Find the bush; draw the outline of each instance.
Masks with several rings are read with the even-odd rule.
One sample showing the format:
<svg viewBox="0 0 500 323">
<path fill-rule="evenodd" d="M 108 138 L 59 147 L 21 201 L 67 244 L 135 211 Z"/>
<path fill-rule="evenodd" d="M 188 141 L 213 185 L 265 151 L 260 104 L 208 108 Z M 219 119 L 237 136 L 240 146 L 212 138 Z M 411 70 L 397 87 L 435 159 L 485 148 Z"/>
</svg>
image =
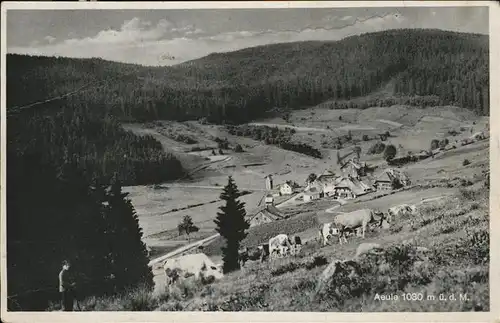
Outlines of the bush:
<svg viewBox="0 0 500 323">
<path fill-rule="evenodd" d="M 439 146 L 440 148 L 444 148 L 448 145 L 449 141 L 446 137 L 445 139 L 444 139 L 439 142 Z"/>
<path fill-rule="evenodd" d="M 362 136 L 362 140 L 365 141 L 369 141 L 369 136 L 365 134 Z"/>
<path fill-rule="evenodd" d="M 379 154 L 385 151 L 386 146 L 385 144 L 381 142 L 377 142 L 369 148 L 368 153 L 369 154 Z"/>
<path fill-rule="evenodd" d="M 391 144 L 386 146 L 384 152 L 384 159 L 388 161 L 392 159 L 396 156 L 397 152 L 397 150 L 395 146 Z"/>
<path fill-rule="evenodd" d="M 466 166 L 470 164 L 471 163 L 468 159 L 464 159 L 463 163 L 461 164 L 464 166 Z"/>
<path fill-rule="evenodd" d="M 432 150 L 434 150 L 440 147 L 439 146 L 440 141 L 436 139 L 434 139 L 431 141 L 430 148 Z"/>
</svg>

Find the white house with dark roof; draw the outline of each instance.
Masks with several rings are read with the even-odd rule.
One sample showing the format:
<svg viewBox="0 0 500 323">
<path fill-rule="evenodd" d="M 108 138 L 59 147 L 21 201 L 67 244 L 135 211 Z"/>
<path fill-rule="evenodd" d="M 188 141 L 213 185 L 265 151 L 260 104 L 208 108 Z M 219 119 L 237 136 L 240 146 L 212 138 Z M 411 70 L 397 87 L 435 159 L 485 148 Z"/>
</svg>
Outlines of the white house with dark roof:
<svg viewBox="0 0 500 323">
<path fill-rule="evenodd" d="M 347 176 L 342 178 L 341 180 L 336 183 L 333 196 L 338 198 L 347 199 L 353 199 L 368 193 L 372 191 L 372 188 L 368 185 L 357 179 L 351 176 Z"/>
<path fill-rule="evenodd" d="M 307 202 L 318 199 L 322 197 L 323 197 L 323 193 L 321 190 L 316 187 L 310 187 L 309 189 L 305 191 L 303 196 L 304 202 Z"/>
<path fill-rule="evenodd" d="M 280 194 L 283 195 L 289 195 L 293 194 L 294 189 L 294 185 L 291 181 L 287 181 L 284 183 L 279 185 Z"/>
<path fill-rule="evenodd" d="M 382 190 L 391 190 L 392 188 L 392 179 L 387 172 L 384 171 L 384 172 L 378 175 L 374 182 L 374 184 L 375 188 L 379 191 Z"/>
</svg>

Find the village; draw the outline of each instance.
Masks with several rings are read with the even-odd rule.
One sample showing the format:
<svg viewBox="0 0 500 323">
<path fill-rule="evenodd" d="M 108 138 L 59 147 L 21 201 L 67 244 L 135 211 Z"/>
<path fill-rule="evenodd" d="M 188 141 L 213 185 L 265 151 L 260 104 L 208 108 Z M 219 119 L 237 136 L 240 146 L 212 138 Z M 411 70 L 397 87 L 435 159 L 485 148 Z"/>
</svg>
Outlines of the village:
<svg viewBox="0 0 500 323">
<path fill-rule="evenodd" d="M 371 193 L 381 193 L 406 189 L 412 185 L 412 181 L 408 175 L 400 166 L 390 167 L 390 165 L 403 165 L 409 162 L 422 160 L 428 158 L 433 158 L 441 153 L 487 139 L 489 130 L 477 132 L 468 137 L 451 142 L 446 139 L 441 146 L 432 150 L 422 150 L 419 154 L 394 157 L 386 164 L 372 166 L 360 160 L 359 156 L 349 157 L 356 152 L 348 153 L 346 160 L 337 160 L 339 167 L 334 171 L 328 169 L 319 175 L 311 173 L 302 185 L 289 180 L 276 184 L 276 178 L 271 174 L 265 176 L 265 187 L 267 191 L 264 198 L 264 205 L 256 209 L 248 218 L 251 227 L 280 220 L 286 218 L 285 214 L 278 209 L 285 207 L 291 207 L 321 199 L 329 199 L 335 201 L 340 201 L 343 205 L 347 201 L 356 199 Z"/>
</svg>

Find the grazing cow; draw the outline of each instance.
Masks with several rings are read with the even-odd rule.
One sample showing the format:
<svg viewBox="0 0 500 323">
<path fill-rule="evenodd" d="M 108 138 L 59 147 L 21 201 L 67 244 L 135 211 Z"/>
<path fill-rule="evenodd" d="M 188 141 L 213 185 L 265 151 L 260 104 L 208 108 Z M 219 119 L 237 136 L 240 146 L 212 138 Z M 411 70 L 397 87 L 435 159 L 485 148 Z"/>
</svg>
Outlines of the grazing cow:
<svg viewBox="0 0 500 323">
<path fill-rule="evenodd" d="M 271 257 L 276 256 L 280 256 L 284 255 L 287 251 L 291 249 L 292 245 L 292 243 L 288 235 L 284 234 L 280 234 L 270 239 L 269 240 L 269 252 Z"/>
<path fill-rule="evenodd" d="M 334 235 L 338 235 L 340 231 L 336 228 L 334 222 L 329 222 L 331 223 L 326 223 L 321 226 L 319 230 L 320 241 L 322 242 L 323 246 L 326 246 L 328 242 L 328 239 L 332 237 Z"/>
<path fill-rule="evenodd" d="M 390 208 L 389 207 L 388 213 L 387 220 L 391 222 L 393 217 L 399 217 L 408 215 L 412 215 L 416 213 L 416 208 L 414 205 L 402 204 L 403 205 L 394 206 Z"/>
<path fill-rule="evenodd" d="M 168 286 L 176 282 L 181 279 L 193 276 L 195 280 L 201 279 L 203 283 L 208 283 L 216 279 L 220 279 L 224 276 L 220 266 L 215 265 L 204 253 L 198 253 L 196 254 L 189 254 L 166 260 L 164 264 L 164 268 L 166 279 L 166 285 Z"/>
<path fill-rule="evenodd" d="M 339 235 L 339 230 L 335 225 L 335 223 L 331 222 L 330 223 L 326 223 L 321 226 L 319 231 L 320 241 L 322 242 L 323 246 L 327 245 L 330 238 L 335 235 Z M 353 231 L 355 231 L 356 235 L 356 236 L 360 237 L 362 236 L 362 232 L 361 228 L 358 228 L 354 230 L 349 229 L 351 228 L 346 228 L 346 235 L 350 235 L 354 234 Z"/>
<path fill-rule="evenodd" d="M 365 233 L 368 225 L 377 221 L 375 218 L 375 214 L 380 215 L 380 221 L 379 225 L 381 226 L 383 222 L 384 218 L 383 213 L 374 211 L 370 209 L 362 209 L 347 213 L 340 214 L 335 217 L 333 222 L 338 230 L 339 232 L 339 243 L 342 244 L 342 237 L 346 243 L 347 242 L 346 235 L 346 231 L 361 228 L 362 236 L 365 239 Z"/>
<path fill-rule="evenodd" d="M 302 245 L 302 241 L 300 237 L 301 236 L 294 236 L 292 240 L 292 247 L 291 251 L 292 255 L 295 255 L 299 253 L 301 249 Z"/>
</svg>

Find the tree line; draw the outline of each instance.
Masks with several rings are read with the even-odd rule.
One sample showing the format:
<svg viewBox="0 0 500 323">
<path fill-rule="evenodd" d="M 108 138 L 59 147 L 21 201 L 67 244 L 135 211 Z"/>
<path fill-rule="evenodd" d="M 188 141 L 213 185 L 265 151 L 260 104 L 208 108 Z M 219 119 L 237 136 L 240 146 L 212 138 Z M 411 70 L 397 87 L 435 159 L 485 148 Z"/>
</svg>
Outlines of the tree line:
<svg viewBox="0 0 500 323">
<path fill-rule="evenodd" d="M 108 114 L 100 113 L 99 107 L 92 107 L 86 104 L 80 104 L 69 107 L 64 101 L 48 103 L 42 107 L 23 112 L 8 117 L 8 129 L 9 145 L 15 146 L 22 155 L 32 152 L 43 151 L 42 158 L 46 161 L 61 165 L 72 162 L 76 163 L 87 175 L 89 179 L 93 177 L 109 177 L 116 172 L 119 180 L 125 185 L 136 185 L 158 183 L 179 178 L 185 174 L 180 162 L 175 156 L 164 151 L 160 143 L 151 136 L 139 136 L 124 130 L 116 118 Z"/>
<path fill-rule="evenodd" d="M 229 53 L 212 54 L 203 58 L 171 67 L 146 67 L 108 62 L 97 59 L 84 60 L 64 58 L 29 57 L 16 55 L 8 55 L 8 75 L 14 78 L 19 90 L 9 101 L 24 102 L 23 89 L 36 88 L 42 93 L 59 93 L 69 90 L 68 83 L 75 87 L 98 80 L 108 81 L 101 86 L 90 89 L 77 96 L 76 100 L 102 105 L 109 113 L 122 119 L 139 121 L 162 119 L 182 120 L 205 118 L 211 122 L 243 123 L 269 114 L 276 110 L 287 111 L 315 105 L 331 100 L 337 102 L 337 108 L 354 107 L 365 108 L 378 101 L 355 101 L 390 84 L 395 103 L 408 102 L 417 105 L 458 105 L 484 115 L 489 114 L 489 59 L 488 36 L 435 30 L 391 30 L 349 37 L 339 41 L 286 43 L 253 47 Z M 388 105 L 392 102 L 381 100 L 382 104 Z M 413 95 L 419 98 L 412 101 Z"/>
<path fill-rule="evenodd" d="M 288 128 L 280 129 L 277 127 L 262 126 L 246 125 L 240 125 L 236 126 L 228 125 L 227 128 L 228 132 L 233 135 L 253 138 L 254 140 L 263 141 L 268 145 L 276 145 L 283 149 L 300 153 L 316 158 L 322 158 L 321 152 L 317 149 L 307 144 L 303 143 L 293 142 L 292 137 L 296 130 Z"/>
</svg>

